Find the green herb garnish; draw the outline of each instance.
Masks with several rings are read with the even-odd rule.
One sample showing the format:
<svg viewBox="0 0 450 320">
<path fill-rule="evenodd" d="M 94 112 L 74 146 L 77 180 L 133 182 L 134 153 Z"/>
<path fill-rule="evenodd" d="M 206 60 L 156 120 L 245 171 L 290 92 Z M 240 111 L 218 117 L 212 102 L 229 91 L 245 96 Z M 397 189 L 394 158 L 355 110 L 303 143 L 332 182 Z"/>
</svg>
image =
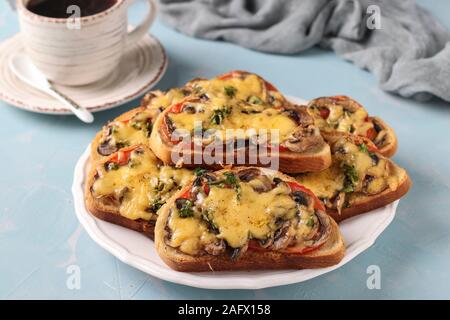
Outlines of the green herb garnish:
<svg viewBox="0 0 450 320">
<path fill-rule="evenodd" d="M 345 176 L 344 184 L 344 188 L 342 191 L 347 193 L 349 192 L 353 192 L 356 185 L 358 181 L 358 174 L 354 166 L 345 164 L 344 165 L 343 167 Z"/>
<path fill-rule="evenodd" d="M 360 151 L 364 152 L 368 154 L 369 154 L 369 151 L 366 145 L 366 144 L 363 143 L 359 145 L 359 147 Z"/>
<path fill-rule="evenodd" d="M 263 103 L 263 102 L 259 97 L 255 96 L 251 96 L 248 98 L 248 102 L 252 104 L 258 104 L 258 105 Z"/>
<path fill-rule="evenodd" d="M 220 109 L 214 110 L 214 113 L 212 117 L 211 118 L 211 123 L 214 124 L 218 125 L 222 123 L 225 117 L 231 113 L 231 108 L 223 108 L 225 109 Z"/>
<path fill-rule="evenodd" d="M 137 129 L 135 130 L 140 130 L 141 128 L 141 126 L 139 122 L 133 121 L 135 122 L 133 122 L 130 124 L 132 128 Z"/>
<path fill-rule="evenodd" d="M 315 223 L 313 218 L 309 218 L 306 224 L 308 227 L 312 227 L 316 224 Z"/>
<path fill-rule="evenodd" d="M 194 211 L 192 210 L 193 204 L 191 200 L 186 199 L 186 200 L 183 205 L 178 211 L 180 217 L 183 218 L 191 217 L 194 215 Z"/>
<path fill-rule="evenodd" d="M 202 214 L 202 218 L 207 222 L 208 227 L 214 234 L 218 234 L 219 233 L 219 229 L 217 225 L 213 222 L 212 217 L 211 211 L 207 210 L 206 213 Z"/>
<path fill-rule="evenodd" d="M 196 168 L 195 168 L 194 172 L 195 176 L 199 177 L 206 173 L 208 170 L 198 167 Z"/>
<path fill-rule="evenodd" d="M 140 164 L 140 162 L 136 160 L 132 159 L 131 159 L 128 164 L 130 168 L 134 168 Z"/>
<path fill-rule="evenodd" d="M 162 198 L 158 198 L 154 200 L 148 209 L 151 213 L 156 213 L 165 203 L 166 202 L 161 199 Z"/>
<path fill-rule="evenodd" d="M 118 166 L 120 165 L 114 162 L 109 162 L 107 166 L 108 170 L 118 170 L 120 166 Z"/>
<path fill-rule="evenodd" d="M 224 173 L 225 179 L 208 182 L 209 185 L 215 185 L 221 188 L 227 187 L 231 187 L 235 190 L 237 195 L 237 199 L 240 200 L 241 194 L 241 188 L 238 180 L 235 174 L 231 172 L 226 172 Z"/>
<path fill-rule="evenodd" d="M 234 97 L 237 91 L 237 89 L 235 87 L 231 86 L 226 86 L 228 87 L 224 87 L 224 90 L 227 96 L 232 97 Z"/>
</svg>

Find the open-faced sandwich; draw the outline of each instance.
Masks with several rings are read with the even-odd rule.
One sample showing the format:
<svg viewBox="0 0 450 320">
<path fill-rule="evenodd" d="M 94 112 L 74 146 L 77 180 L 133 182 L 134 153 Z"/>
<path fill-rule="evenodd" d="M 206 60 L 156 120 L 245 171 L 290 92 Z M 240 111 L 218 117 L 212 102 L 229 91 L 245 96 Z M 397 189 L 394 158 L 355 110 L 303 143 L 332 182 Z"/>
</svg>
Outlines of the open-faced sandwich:
<svg viewBox="0 0 450 320">
<path fill-rule="evenodd" d="M 134 145 L 120 150 L 112 154 L 92 167 L 87 180 L 85 192 L 86 205 L 89 211 L 98 218 L 141 232 L 152 238 L 154 234 L 154 228 L 159 209 L 163 206 L 169 197 L 184 186 L 193 176 L 193 172 L 186 169 L 179 169 L 163 165 L 146 145 Z"/>
<path fill-rule="evenodd" d="M 312 100 L 308 103 L 308 111 L 313 117 L 315 121 L 315 125 L 323 132 L 349 132 L 353 134 L 365 137 L 372 141 L 376 146 L 381 154 L 387 157 L 393 156 L 397 149 L 397 138 L 392 128 L 391 128 L 378 117 L 370 117 L 365 109 L 359 103 L 347 96 L 333 96 L 329 97 L 323 97 Z"/>
<path fill-rule="evenodd" d="M 325 140 L 331 145 L 332 159 L 332 165 L 322 172 L 301 174 L 296 177 L 297 181 L 311 190 L 318 196 L 325 205 L 327 213 L 331 215 L 337 222 L 350 217 L 382 207 L 400 198 L 407 193 L 412 184 L 405 170 L 397 165 L 391 160 L 383 156 L 369 139 L 346 133 L 334 133 L 324 134 Z"/>
<path fill-rule="evenodd" d="M 94 163 L 105 158 L 122 148 L 138 144 L 149 145 L 149 138 L 152 130 L 153 122 L 157 115 L 170 105 L 184 98 L 191 93 L 183 89 L 175 88 L 164 93 L 160 91 L 152 91 L 145 96 L 140 107 L 131 110 L 123 114 L 106 124 L 96 136 L 91 145 L 91 158 Z"/>
<path fill-rule="evenodd" d="M 201 165 L 216 169 L 224 165 L 249 165 L 264 166 L 260 152 L 256 156 L 256 161 L 252 163 L 248 154 L 262 145 L 266 148 L 268 156 L 276 155 L 280 171 L 292 173 L 323 170 L 331 164 L 329 147 L 322 138 L 319 131 L 314 125 L 313 120 L 304 107 L 289 104 L 282 107 L 266 104 L 261 100 L 241 100 L 236 98 L 241 90 L 247 90 L 242 81 L 241 86 L 223 87 L 222 93 L 216 93 L 216 98 L 212 99 L 207 96 L 187 98 L 171 106 L 159 115 L 154 124 L 150 140 L 150 145 L 157 157 L 167 164 L 186 166 Z M 214 161 L 209 164 L 205 159 L 206 150 L 214 150 L 208 154 L 213 156 Z M 174 155 L 190 160 L 179 163 L 174 161 Z M 240 154 L 244 154 L 243 162 L 236 161 Z M 187 138 L 188 143 L 180 143 Z M 259 133 L 264 132 L 264 137 Z"/>
<path fill-rule="evenodd" d="M 160 211 L 155 230 L 155 244 L 160 257 L 172 268 L 179 271 L 219 271 L 224 270 L 291 269 L 316 268 L 330 266 L 338 263 L 344 255 L 345 249 L 344 243 L 337 225 L 324 211 L 323 204 L 307 189 L 291 178 L 278 172 L 261 168 L 248 167 L 244 168 L 226 169 L 216 172 L 198 171 L 195 179 L 174 195 Z"/>
<path fill-rule="evenodd" d="M 209 80 L 200 78 L 192 80 L 184 86 L 180 88 L 173 88 L 165 92 L 157 90 L 152 91 L 145 95 L 141 102 L 141 107 L 133 109 L 123 114 L 107 124 L 103 127 L 102 131 L 97 134 L 91 145 L 91 158 L 94 162 L 101 160 L 124 147 L 139 144 L 143 144 L 148 145 L 153 122 L 159 113 L 163 111 L 168 107 L 188 97 L 207 98 L 222 105 L 223 91 L 227 88 L 232 91 L 236 86 L 242 89 L 236 93 L 235 100 L 241 99 L 256 102 L 262 101 L 265 103 L 274 107 L 279 107 L 290 104 L 276 88 L 258 75 L 242 71 L 234 71 Z"/>
</svg>

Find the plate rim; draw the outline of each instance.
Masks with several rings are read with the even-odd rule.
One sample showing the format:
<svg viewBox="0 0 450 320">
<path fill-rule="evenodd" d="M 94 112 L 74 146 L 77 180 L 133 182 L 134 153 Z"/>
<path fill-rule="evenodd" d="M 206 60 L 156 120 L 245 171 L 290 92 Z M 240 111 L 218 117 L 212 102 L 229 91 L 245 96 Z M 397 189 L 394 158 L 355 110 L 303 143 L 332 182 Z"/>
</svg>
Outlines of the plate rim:
<svg viewBox="0 0 450 320">
<path fill-rule="evenodd" d="M 169 61 L 168 55 L 164 47 L 157 37 L 147 32 L 144 37 L 156 43 L 160 51 L 161 51 L 162 59 L 161 63 L 155 76 L 143 86 L 133 93 L 114 101 L 107 102 L 102 104 L 98 104 L 86 107 L 86 109 L 93 113 L 111 109 L 126 103 L 140 96 L 157 84 L 165 74 L 167 70 Z M 1 100 L 14 107 L 27 111 L 40 114 L 59 115 L 71 115 L 72 113 L 69 109 L 49 107 L 43 108 L 39 106 L 34 106 L 17 99 L 10 97 L 4 90 L 0 90 L 0 100 Z M 5 46 L 11 41 L 20 40 L 20 33 L 18 33 L 0 42 L 0 46 Z M 143 42 L 143 39 L 139 40 Z"/>
<path fill-rule="evenodd" d="M 219 289 L 223 290 L 238 289 L 254 290 L 291 284 L 300 283 L 330 272 L 341 267 L 372 246 L 377 239 L 393 220 L 395 216 L 397 207 L 399 200 L 389 204 L 392 213 L 386 216 L 372 232 L 365 239 L 361 239 L 352 244 L 358 246 L 355 250 L 350 253 L 346 251 L 345 255 L 339 264 L 325 268 L 313 269 L 318 271 L 309 275 L 298 281 L 294 276 L 281 278 L 277 275 L 266 275 L 260 279 L 244 279 L 238 275 L 239 282 L 232 281 L 231 277 L 227 275 L 226 281 L 212 281 L 212 279 L 206 279 L 209 281 L 198 281 L 203 280 L 202 273 L 187 273 L 175 271 L 166 266 L 163 271 L 161 266 L 150 260 L 145 259 L 132 253 L 105 233 L 99 228 L 97 223 L 99 220 L 90 214 L 85 207 L 84 194 L 85 169 L 90 163 L 90 143 L 86 149 L 78 160 L 75 167 L 73 178 L 72 191 L 76 215 L 80 223 L 95 242 L 107 251 L 123 262 L 144 272 L 159 279 L 192 287 L 207 289 Z M 289 100 L 300 101 L 306 101 L 303 99 L 291 96 L 287 96 Z M 303 270 L 286 270 L 285 273 L 293 273 L 300 272 Z"/>
</svg>

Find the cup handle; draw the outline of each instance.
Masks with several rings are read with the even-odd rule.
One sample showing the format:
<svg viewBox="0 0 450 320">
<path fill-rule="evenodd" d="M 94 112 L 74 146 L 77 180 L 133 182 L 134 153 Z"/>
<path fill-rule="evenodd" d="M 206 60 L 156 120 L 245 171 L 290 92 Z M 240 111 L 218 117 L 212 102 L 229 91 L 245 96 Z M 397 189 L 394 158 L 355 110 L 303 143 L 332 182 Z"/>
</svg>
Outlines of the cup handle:
<svg viewBox="0 0 450 320">
<path fill-rule="evenodd" d="M 149 11 L 147 15 L 140 25 L 136 26 L 133 30 L 128 33 L 127 38 L 127 45 L 131 45 L 138 42 L 148 31 L 148 30 L 153 23 L 156 17 L 157 7 L 155 1 L 156 0 L 147 0 L 147 1 L 149 5 Z"/>
</svg>

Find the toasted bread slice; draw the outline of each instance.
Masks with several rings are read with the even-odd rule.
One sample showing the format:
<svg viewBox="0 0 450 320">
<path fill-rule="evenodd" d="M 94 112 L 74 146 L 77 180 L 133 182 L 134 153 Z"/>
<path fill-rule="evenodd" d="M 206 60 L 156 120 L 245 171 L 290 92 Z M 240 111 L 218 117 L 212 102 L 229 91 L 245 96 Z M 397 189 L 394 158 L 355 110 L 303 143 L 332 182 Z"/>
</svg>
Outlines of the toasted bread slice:
<svg viewBox="0 0 450 320">
<path fill-rule="evenodd" d="M 102 130 L 95 137 L 91 144 L 91 159 L 93 163 L 106 159 L 114 153 L 125 147 L 140 144 L 148 145 L 150 133 L 151 133 L 153 120 L 159 112 L 157 109 L 150 109 L 143 107 L 139 107 L 128 111 L 119 116 L 104 126 Z"/>
<path fill-rule="evenodd" d="M 155 230 L 155 245 L 158 253 L 164 262 L 175 270 L 189 272 L 239 270 L 320 268 L 338 264 L 345 254 L 345 245 L 336 222 L 322 211 L 323 205 L 310 191 L 297 184 L 292 178 L 275 171 L 253 167 L 221 170 L 213 173 L 205 173 L 172 197 L 160 211 Z"/>
<path fill-rule="evenodd" d="M 383 156 L 369 139 L 342 132 L 335 132 L 331 133 L 324 133 L 325 140 L 331 145 L 332 155 L 332 165 L 322 172 L 301 174 L 296 177 L 297 181 L 309 188 L 323 201 L 326 207 L 326 212 L 332 216 L 337 222 L 384 206 L 391 203 L 405 195 L 411 187 L 412 183 L 406 171 L 388 158 Z"/>
<path fill-rule="evenodd" d="M 199 166 L 215 169 L 228 165 L 242 165 L 269 166 L 274 167 L 278 164 L 279 171 L 293 173 L 322 170 L 330 166 L 331 160 L 329 147 L 324 141 L 304 107 L 292 105 L 285 108 L 274 108 L 260 104 L 253 106 L 242 101 L 236 102 L 225 100 L 223 106 L 210 100 L 206 101 L 194 97 L 180 102 L 164 110 L 155 121 L 150 139 L 150 146 L 157 156 L 166 164 L 177 165 L 188 167 Z M 192 133 L 198 129 L 193 127 L 198 121 L 206 126 L 200 139 L 200 145 L 195 146 L 190 140 L 182 142 L 173 138 L 175 132 L 187 133 L 189 139 L 194 140 L 197 136 Z M 275 129 L 279 137 L 278 141 L 275 146 L 268 137 L 274 132 L 270 129 Z M 264 130 L 267 134 L 262 144 L 252 142 L 261 138 L 260 129 Z M 256 147 L 266 149 L 267 153 L 256 151 Z M 249 108 L 255 108 L 254 112 L 243 113 Z M 225 113 L 221 108 L 225 105 L 230 108 Z M 211 130 L 215 130 L 211 136 L 205 136 Z M 231 130 L 231 140 L 227 136 Z M 241 147 L 235 147 L 241 142 Z"/>
<path fill-rule="evenodd" d="M 276 108 L 284 107 L 291 104 L 281 93 L 275 86 L 260 76 L 256 74 L 240 70 L 236 70 L 217 76 L 211 79 L 196 78 L 190 81 L 185 85 L 184 90 L 190 90 L 194 95 L 214 100 L 218 103 L 225 95 L 228 101 L 233 99 L 243 101 L 257 103 L 261 103 Z M 241 89 L 234 91 L 233 89 Z"/>
<path fill-rule="evenodd" d="M 376 145 L 380 153 L 386 157 L 390 157 L 394 155 L 397 149 L 397 138 L 392 128 L 387 125 L 384 121 L 377 117 L 370 117 L 364 107 L 356 101 L 349 97 L 345 96 L 332 96 L 330 97 L 322 97 L 311 100 L 308 104 L 308 111 L 315 120 L 315 124 L 323 132 L 350 132 L 354 134 L 368 138 Z"/>
<path fill-rule="evenodd" d="M 161 162 L 157 159 L 149 148 L 143 145 L 137 145 L 124 148 L 99 162 L 94 163 L 88 176 L 85 191 L 86 207 L 95 217 L 143 233 L 153 239 L 155 224 L 159 208 L 163 205 L 168 198 L 180 188 L 192 177 L 193 173 L 185 169 L 178 169 L 161 165 Z"/>
</svg>

